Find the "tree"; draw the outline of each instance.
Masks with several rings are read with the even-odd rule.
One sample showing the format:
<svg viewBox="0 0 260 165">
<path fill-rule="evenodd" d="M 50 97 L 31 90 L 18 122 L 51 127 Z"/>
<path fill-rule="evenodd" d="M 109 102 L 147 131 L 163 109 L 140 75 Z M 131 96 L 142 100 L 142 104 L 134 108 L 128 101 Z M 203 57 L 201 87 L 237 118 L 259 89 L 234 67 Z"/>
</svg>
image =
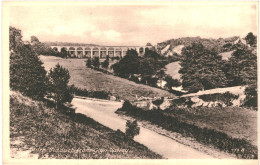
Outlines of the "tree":
<svg viewBox="0 0 260 165">
<path fill-rule="evenodd" d="M 11 54 L 10 57 L 10 86 L 12 90 L 16 90 L 29 97 L 39 100 L 43 99 L 46 92 L 46 83 L 47 79 L 46 76 L 46 72 L 43 66 L 42 65 L 43 63 L 39 60 L 38 56 L 34 53 L 30 44 L 27 45 L 23 44 L 22 38 L 20 30 L 13 27 L 9 27 L 9 33 L 10 31 L 9 37 Z"/>
<path fill-rule="evenodd" d="M 32 45 L 37 44 L 41 43 L 40 42 L 36 36 L 31 36 L 31 43 Z"/>
<path fill-rule="evenodd" d="M 156 73 L 156 74 L 159 79 L 161 83 L 160 87 L 163 87 L 163 79 L 164 79 L 166 75 L 165 74 L 165 68 L 161 69 Z"/>
<path fill-rule="evenodd" d="M 149 49 L 145 52 L 144 57 L 147 57 L 156 59 L 160 58 L 160 55 L 155 51 Z"/>
<path fill-rule="evenodd" d="M 109 61 L 107 59 L 103 62 L 102 63 L 102 67 L 104 68 L 108 68 L 109 64 Z"/>
<path fill-rule="evenodd" d="M 126 56 L 125 56 L 115 65 L 113 67 L 114 72 L 123 77 L 131 77 L 132 74 L 138 74 L 139 72 L 140 58 L 139 60 L 138 54 L 136 50 L 131 49 L 126 52 Z"/>
<path fill-rule="evenodd" d="M 60 54 L 60 57 L 65 58 L 66 58 L 68 53 L 67 52 L 65 48 L 61 48 L 61 50 L 59 54 Z"/>
<path fill-rule="evenodd" d="M 248 45 L 249 44 L 251 46 L 256 46 L 257 42 L 257 37 L 251 32 L 249 32 L 245 38 L 245 39 Z"/>
<path fill-rule="evenodd" d="M 197 92 L 198 90 L 211 89 L 219 87 L 224 87 L 226 84 L 226 79 L 225 75 L 221 69 L 222 69 L 222 58 L 214 51 L 206 49 L 201 43 L 193 43 L 192 45 L 182 49 L 183 58 L 180 63 L 181 67 L 182 68 L 178 71 L 181 75 L 182 80 L 182 85 L 184 89 L 184 90 L 188 90 L 190 92 Z"/>
<path fill-rule="evenodd" d="M 43 99 L 46 92 L 46 72 L 43 66 L 41 65 L 43 64 L 39 59 L 37 55 L 33 52 L 30 45 L 25 45 L 21 46 L 18 46 L 16 50 L 18 52 L 10 56 L 10 87 L 14 90 L 20 91 L 21 93 L 34 99 L 39 100 Z"/>
<path fill-rule="evenodd" d="M 91 58 L 88 58 L 86 64 L 87 67 L 90 68 L 91 68 L 92 62 Z"/>
<path fill-rule="evenodd" d="M 135 120 L 132 122 L 129 120 L 127 120 L 126 125 L 126 136 L 132 139 L 134 138 L 134 136 L 138 135 L 140 132 L 140 128 L 137 123 L 137 120 Z"/>
<path fill-rule="evenodd" d="M 99 68 L 100 64 L 99 57 L 95 57 L 93 61 L 93 65 L 95 68 Z"/>
<path fill-rule="evenodd" d="M 158 69 L 158 66 L 156 62 L 153 58 L 143 58 L 145 59 L 141 59 L 140 62 L 139 68 L 139 72 L 142 76 L 142 77 L 145 81 L 146 85 L 148 80 L 149 79 L 155 74 Z"/>
<path fill-rule="evenodd" d="M 245 85 L 249 84 L 252 79 L 255 79 L 256 81 L 256 74 L 254 71 L 256 70 L 257 66 L 257 58 L 256 53 L 253 53 L 253 50 L 249 49 L 246 45 L 235 45 L 235 50 L 232 54 L 227 65 L 229 66 L 226 69 L 228 75 L 230 80 L 229 83 L 230 86 Z"/>
<path fill-rule="evenodd" d="M 71 102 L 73 98 L 70 88 L 68 85 L 70 77 L 69 72 L 69 71 L 58 64 L 53 68 L 51 69 L 48 75 L 49 81 L 49 94 L 50 96 L 54 101 L 56 105 L 56 109 L 57 108 L 61 105 L 66 102 Z"/>
<path fill-rule="evenodd" d="M 172 90 L 172 87 L 177 87 L 181 85 L 181 82 L 179 80 L 175 79 L 173 79 L 170 75 L 166 75 L 165 77 L 165 81 L 167 82 L 165 86 L 169 89 L 167 90 Z"/>
<path fill-rule="evenodd" d="M 14 27 L 10 26 L 9 27 L 9 51 L 14 52 L 16 51 L 18 46 L 22 46 L 23 44 L 21 32 L 22 31 Z"/>
</svg>

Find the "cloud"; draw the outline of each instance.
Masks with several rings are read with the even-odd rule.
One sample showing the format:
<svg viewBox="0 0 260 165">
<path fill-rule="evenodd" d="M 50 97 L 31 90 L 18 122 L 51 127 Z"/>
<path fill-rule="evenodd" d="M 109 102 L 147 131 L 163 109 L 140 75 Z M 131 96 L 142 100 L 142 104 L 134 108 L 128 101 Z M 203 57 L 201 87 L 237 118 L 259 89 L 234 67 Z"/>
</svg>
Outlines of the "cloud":
<svg viewBox="0 0 260 165">
<path fill-rule="evenodd" d="M 10 18 L 11 25 L 21 29 L 25 39 L 30 39 L 30 35 L 35 35 L 42 41 L 56 41 L 79 42 L 114 45 L 143 45 L 149 42 L 155 44 L 172 38 L 185 37 L 189 36 L 192 37 L 196 36 L 217 38 L 220 37 L 228 37 L 236 35 L 244 36 L 250 31 L 257 33 L 257 14 L 256 3 L 239 3 L 235 2 L 231 3 L 209 3 L 203 2 L 201 3 L 174 3 L 171 5 L 148 5 L 144 6 L 140 5 L 126 6 L 90 6 L 23 6 L 16 6 L 11 9 Z"/>
</svg>

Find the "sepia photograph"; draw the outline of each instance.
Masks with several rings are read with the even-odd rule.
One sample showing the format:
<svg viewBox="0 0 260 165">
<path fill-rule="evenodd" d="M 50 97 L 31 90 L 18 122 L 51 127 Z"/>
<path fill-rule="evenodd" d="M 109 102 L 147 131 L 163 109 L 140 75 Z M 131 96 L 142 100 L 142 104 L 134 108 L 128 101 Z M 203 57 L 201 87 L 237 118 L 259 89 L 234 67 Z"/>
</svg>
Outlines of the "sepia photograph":
<svg viewBox="0 0 260 165">
<path fill-rule="evenodd" d="M 48 163 L 63 164 L 57 160 L 87 163 L 106 163 L 110 159 L 118 163 L 122 161 L 129 163 L 134 160 L 136 164 L 182 164 L 182 160 L 189 164 L 258 164 L 259 143 L 258 138 L 258 85 L 257 81 L 258 39 L 258 1 L 138 1 L 134 2 L 118 1 L 102 1 L 98 2 L 88 1 L 3 1 L 2 6 L 2 26 L 3 130 L 3 164 L 35 164 L 39 161 L 51 161 Z M 95 162 L 96 158 L 103 162 Z"/>
</svg>

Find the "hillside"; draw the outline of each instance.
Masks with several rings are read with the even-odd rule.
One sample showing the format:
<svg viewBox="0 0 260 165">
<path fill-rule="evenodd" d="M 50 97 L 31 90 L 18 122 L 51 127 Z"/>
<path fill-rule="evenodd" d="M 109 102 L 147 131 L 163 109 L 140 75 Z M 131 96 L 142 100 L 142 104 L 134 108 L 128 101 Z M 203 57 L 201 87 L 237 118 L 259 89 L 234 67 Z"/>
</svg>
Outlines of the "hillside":
<svg viewBox="0 0 260 165">
<path fill-rule="evenodd" d="M 64 59 L 56 57 L 48 56 L 40 56 L 41 61 L 44 63 L 43 65 L 47 71 L 58 63 L 68 69 L 70 73 L 71 78 L 69 84 L 73 84 L 77 87 L 87 89 L 87 90 L 98 91 L 102 90 L 111 92 L 113 96 L 117 96 L 121 99 L 126 100 L 134 100 L 138 97 L 144 96 L 145 97 L 163 97 L 165 96 L 174 97 L 176 96 L 164 90 L 133 82 L 126 79 L 102 73 L 86 67 L 85 64 L 85 59 Z"/>
<path fill-rule="evenodd" d="M 124 134 L 119 132 L 114 131 L 81 114 L 69 113 L 64 113 L 65 109 L 56 110 L 46 105 L 45 103 L 32 100 L 16 92 L 11 91 L 10 98 L 10 132 L 11 154 L 12 158 L 35 158 L 78 159 L 103 159 L 108 158 L 113 159 L 118 158 L 124 159 L 133 158 L 161 158 L 161 156 L 152 152 L 146 147 L 132 140 L 126 138 Z"/>
<path fill-rule="evenodd" d="M 232 43 L 239 39 L 238 35 L 233 37 L 225 38 L 213 39 L 209 38 L 193 37 L 186 37 L 175 39 L 171 39 L 157 44 L 159 49 L 161 50 L 161 54 L 166 56 L 173 55 L 173 53 L 181 54 L 181 50 L 182 48 L 190 45 L 195 42 L 195 43 L 199 42 L 203 44 L 206 48 L 215 50 L 219 53 L 221 53 L 225 51 L 223 48 L 224 45 L 228 43 Z"/>
</svg>

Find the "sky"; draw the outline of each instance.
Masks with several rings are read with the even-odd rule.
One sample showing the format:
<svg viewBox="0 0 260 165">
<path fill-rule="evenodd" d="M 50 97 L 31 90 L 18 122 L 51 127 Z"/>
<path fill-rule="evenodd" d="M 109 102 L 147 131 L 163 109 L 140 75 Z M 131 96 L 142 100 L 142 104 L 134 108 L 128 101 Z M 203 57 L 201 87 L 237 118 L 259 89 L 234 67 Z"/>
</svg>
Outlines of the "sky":
<svg viewBox="0 0 260 165">
<path fill-rule="evenodd" d="M 36 36 L 41 42 L 46 41 L 55 41 L 94 44 L 112 46 L 142 46 L 149 42 L 153 44 L 174 38 L 187 37 L 217 38 L 222 37 L 222 38 L 234 36 L 239 36 L 244 37 L 249 32 L 257 33 L 257 8 L 256 3 L 239 2 L 227 3 L 212 3 L 208 2 L 194 3 L 176 3 L 167 4 L 137 5 L 80 5 L 67 5 L 63 4 L 57 5 L 30 5 L 12 6 L 10 9 L 10 25 L 22 30 L 23 40 L 30 40 L 30 36 Z"/>
</svg>

